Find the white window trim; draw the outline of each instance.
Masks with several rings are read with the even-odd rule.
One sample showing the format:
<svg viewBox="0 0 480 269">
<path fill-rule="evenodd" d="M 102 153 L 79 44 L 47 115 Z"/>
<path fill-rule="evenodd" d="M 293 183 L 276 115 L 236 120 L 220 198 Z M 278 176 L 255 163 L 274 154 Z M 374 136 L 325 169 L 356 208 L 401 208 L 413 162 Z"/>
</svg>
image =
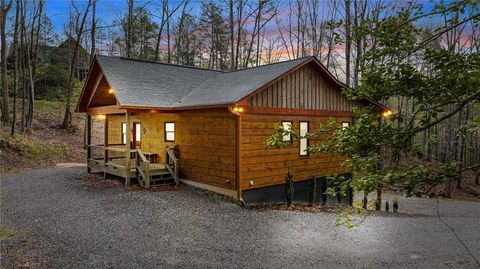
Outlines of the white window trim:
<svg viewBox="0 0 480 269">
<path fill-rule="evenodd" d="M 289 131 L 292 130 L 293 126 L 293 122 L 291 121 L 282 121 L 282 126 L 284 129 Z M 283 136 L 283 141 L 286 142 L 292 142 L 292 138 L 291 134 L 288 134 Z"/>
<path fill-rule="evenodd" d="M 175 122 L 165 122 L 164 125 L 165 130 L 164 131 L 164 140 L 168 142 L 174 142 L 175 140 Z M 171 131 L 167 131 L 167 124 L 172 124 L 173 126 L 173 130 Z M 168 139 L 168 134 L 171 133 L 173 134 L 173 139 Z"/>
<path fill-rule="evenodd" d="M 309 154 L 307 150 L 308 146 L 308 139 L 306 138 L 302 138 L 299 140 L 300 156 L 308 156 Z M 299 131 L 300 136 L 305 136 L 309 131 L 309 122 L 307 121 L 301 121 L 300 124 L 300 133 Z M 302 125 L 303 125 L 306 124 L 306 130 L 304 127 L 302 130 Z M 305 142 L 305 148 L 302 147 L 302 146 Z"/>
<path fill-rule="evenodd" d="M 122 122 L 121 127 L 121 140 L 122 144 L 126 144 L 126 140 L 127 134 L 126 136 L 127 132 L 126 134 L 127 130 L 127 127 L 125 122 Z"/>
</svg>

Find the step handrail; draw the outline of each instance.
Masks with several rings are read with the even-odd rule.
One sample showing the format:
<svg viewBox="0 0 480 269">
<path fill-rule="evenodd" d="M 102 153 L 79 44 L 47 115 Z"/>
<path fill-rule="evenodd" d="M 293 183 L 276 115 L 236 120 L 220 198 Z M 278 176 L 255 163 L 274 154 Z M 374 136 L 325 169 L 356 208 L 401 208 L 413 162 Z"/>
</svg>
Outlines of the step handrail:
<svg viewBox="0 0 480 269">
<path fill-rule="evenodd" d="M 139 149 L 137 149 L 137 157 L 138 155 L 137 162 L 137 169 L 140 175 L 143 179 L 145 188 L 149 188 L 150 186 L 150 162 L 146 157 L 143 152 Z"/>
<path fill-rule="evenodd" d="M 166 145 L 165 152 L 166 152 L 165 167 L 170 173 L 173 177 L 175 181 L 175 183 L 178 187 L 179 181 L 179 161 L 175 154 L 173 150 L 167 146 Z"/>
</svg>

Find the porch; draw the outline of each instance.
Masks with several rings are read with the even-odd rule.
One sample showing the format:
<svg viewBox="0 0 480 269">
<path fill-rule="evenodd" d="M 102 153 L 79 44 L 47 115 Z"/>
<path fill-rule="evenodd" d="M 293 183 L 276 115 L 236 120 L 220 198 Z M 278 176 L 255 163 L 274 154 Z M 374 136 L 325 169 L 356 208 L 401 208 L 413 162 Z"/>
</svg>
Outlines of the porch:
<svg viewBox="0 0 480 269">
<path fill-rule="evenodd" d="M 154 185 L 167 184 L 179 185 L 180 175 L 179 160 L 175 152 L 175 146 L 165 146 L 161 152 L 151 152 L 140 148 L 140 143 L 136 144 L 135 132 L 134 128 L 125 132 L 125 140 L 123 144 L 109 144 L 109 139 L 108 120 L 106 116 L 102 119 L 104 122 L 104 144 L 96 145 L 91 143 L 92 123 L 92 116 L 88 115 L 87 121 L 87 165 L 89 173 L 96 172 L 117 176 L 125 179 L 125 186 L 129 186 L 132 179 L 136 179 L 141 186 L 147 188 Z M 126 113 L 126 126 L 131 126 L 130 113 Z M 129 140 L 131 143 L 124 143 Z"/>
<path fill-rule="evenodd" d="M 88 145 L 88 151 L 89 155 L 87 161 L 87 165 L 89 172 L 100 172 L 125 178 L 125 183 L 128 187 L 132 178 L 136 179 L 141 186 L 148 188 L 153 185 L 173 183 L 179 185 L 179 163 L 178 158 L 174 155 L 174 150 L 168 147 L 164 150 L 166 163 L 157 163 L 156 160 L 157 153 L 151 152 L 144 152 L 140 149 L 133 149 L 128 151 L 124 145 L 118 144 L 110 144 L 105 147 L 105 145 Z"/>
</svg>

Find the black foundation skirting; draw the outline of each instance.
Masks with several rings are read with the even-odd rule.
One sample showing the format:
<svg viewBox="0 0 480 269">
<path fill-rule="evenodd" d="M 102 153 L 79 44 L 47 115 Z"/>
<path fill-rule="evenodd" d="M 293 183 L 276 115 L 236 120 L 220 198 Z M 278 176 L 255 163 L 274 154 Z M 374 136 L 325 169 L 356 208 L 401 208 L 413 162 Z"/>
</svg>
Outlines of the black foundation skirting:
<svg viewBox="0 0 480 269">
<path fill-rule="evenodd" d="M 286 202 L 285 184 L 280 184 L 278 185 L 272 186 L 249 190 L 242 191 L 242 196 L 246 205 L 250 204 Z M 348 189 L 346 196 L 342 197 L 338 196 L 333 196 L 324 194 L 328 186 L 328 180 L 324 177 L 317 178 L 316 195 L 316 203 L 352 205 L 353 197 L 353 192 L 352 187 Z M 310 186 L 312 179 L 301 181 L 294 183 L 294 202 L 309 202 Z M 340 174 L 346 178 L 351 178 L 352 176 L 350 173 Z"/>
</svg>

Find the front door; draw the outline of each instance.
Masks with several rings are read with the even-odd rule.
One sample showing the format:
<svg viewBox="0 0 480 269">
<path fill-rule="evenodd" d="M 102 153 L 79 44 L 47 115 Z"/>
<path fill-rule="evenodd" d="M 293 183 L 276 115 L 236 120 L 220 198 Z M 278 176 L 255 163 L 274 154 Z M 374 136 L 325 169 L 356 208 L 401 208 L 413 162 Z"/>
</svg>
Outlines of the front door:
<svg viewBox="0 0 480 269">
<path fill-rule="evenodd" d="M 133 147 L 134 149 L 141 148 L 141 134 L 142 132 L 141 123 L 136 122 L 138 123 L 133 123 Z"/>
</svg>

